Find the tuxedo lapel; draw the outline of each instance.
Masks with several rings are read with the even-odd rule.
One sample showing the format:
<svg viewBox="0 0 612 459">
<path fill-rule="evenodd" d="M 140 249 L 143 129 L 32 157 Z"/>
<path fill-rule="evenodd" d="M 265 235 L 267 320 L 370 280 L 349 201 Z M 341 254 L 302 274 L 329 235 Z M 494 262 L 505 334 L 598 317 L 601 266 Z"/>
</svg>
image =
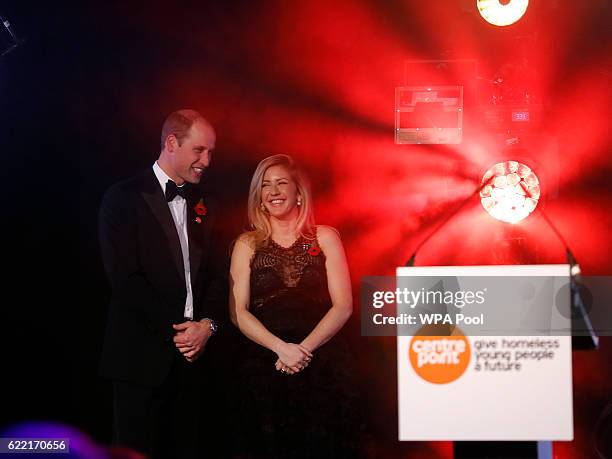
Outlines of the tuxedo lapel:
<svg viewBox="0 0 612 459">
<path fill-rule="evenodd" d="M 152 169 L 147 175 L 146 185 L 143 189 L 141 193 L 164 232 L 168 241 L 173 261 L 180 276 L 184 281 L 185 277 L 181 246 L 177 230 L 165 197 Z"/>
<path fill-rule="evenodd" d="M 187 223 L 189 242 L 189 248 L 190 268 L 192 285 L 194 288 L 202 260 L 203 253 L 204 235 L 208 228 L 208 219 L 206 215 L 200 215 L 198 212 L 202 213 L 202 210 L 196 211 L 196 207 L 200 202 L 205 210 L 206 209 L 203 198 L 199 194 L 193 193 L 188 200 L 187 205 Z"/>
</svg>

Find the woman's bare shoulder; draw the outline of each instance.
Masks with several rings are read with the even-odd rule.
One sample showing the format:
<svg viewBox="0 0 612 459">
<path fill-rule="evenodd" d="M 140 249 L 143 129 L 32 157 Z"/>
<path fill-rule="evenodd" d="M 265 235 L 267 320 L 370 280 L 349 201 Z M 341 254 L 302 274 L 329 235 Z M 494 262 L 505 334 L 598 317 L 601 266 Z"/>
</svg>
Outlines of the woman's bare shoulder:
<svg viewBox="0 0 612 459">
<path fill-rule="evenodd" d="M 251 252 L 252 253 L 255 249 L 256 241 L 254 232 L 244 232 L 239 235 L 234 244 L 234 250 L 239 249 L 247 253 Z"/>
<path fill-rule="evenodd" d="M 324 225 L 317 225 L 316 229 L 317 231 L 317 238 L 319 242 L 322 246 L 333 246 L 341 243 L 339 232 L 334 228 L 330 226 Z"/>
</svg>

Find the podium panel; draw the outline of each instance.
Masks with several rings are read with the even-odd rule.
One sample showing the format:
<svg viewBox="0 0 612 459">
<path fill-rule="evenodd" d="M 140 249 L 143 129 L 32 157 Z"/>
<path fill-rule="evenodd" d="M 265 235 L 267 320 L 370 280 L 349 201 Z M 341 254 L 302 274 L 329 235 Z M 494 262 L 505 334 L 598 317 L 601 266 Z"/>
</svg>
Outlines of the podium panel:
<svg viewBox="0 0 612 459">
<path fill-rule="evenodd" d="M 457 330 L 449 336 L 397 336 L 399 440 L 412 441 L 488 441 L 506 441 L 573 440 L 571 336 L 466 336 Z M 397 269 L 398 286 L 404 276 L 569 276 L 569 265 L 542 265 L 534 266 L 414 267 Z M 567 317 L 567 326 L 572 325 Z"/>
</svg>

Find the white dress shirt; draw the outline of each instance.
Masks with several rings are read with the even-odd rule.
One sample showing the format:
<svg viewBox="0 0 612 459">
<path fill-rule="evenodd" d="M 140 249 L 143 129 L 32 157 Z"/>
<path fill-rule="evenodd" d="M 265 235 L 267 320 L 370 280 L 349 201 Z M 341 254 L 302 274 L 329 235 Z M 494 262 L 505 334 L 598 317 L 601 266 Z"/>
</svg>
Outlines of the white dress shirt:
<svg viewBox="0 0 612 459">
<path fill-rule="evenodd" d="M 189 247 L 187 225 L 187 201 L 182 197 L 177 195 L 168 204 L 171 213 L 177 230 L 181 247 L 184 269 L 187 294 L 184 311 L 184 317 L 193 319 L 193 297 L 190 274 Z M 153 170 L 159 182 L 165 197 L 166 185 L 168 180 L 172 180 L 162 169 L 156 161 L 153 166 Z"/>
</svg>

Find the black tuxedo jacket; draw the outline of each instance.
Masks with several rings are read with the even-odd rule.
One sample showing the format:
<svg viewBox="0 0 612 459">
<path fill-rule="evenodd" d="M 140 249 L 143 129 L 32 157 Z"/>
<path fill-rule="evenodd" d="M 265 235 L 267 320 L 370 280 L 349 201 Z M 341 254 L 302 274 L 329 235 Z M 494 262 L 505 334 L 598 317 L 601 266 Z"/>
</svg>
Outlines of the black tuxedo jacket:
<svg viewBox="0 0 612 459">
<path fill-rule="evenodd" d="M 177 357 L 182 359 L 172 340 L 174 333 L 172 325 L 183 322 L 184 308 L 187 294 L 182 256 L 178 233 L 168 205 L 154 171 L 150 168 L 138 176 L 112 186 L 104 196 L 99 215 L 99 235 L 103 262 L 112 290 L 106 333 L 100 363 L 100 372 L 103 377 L 151 386 L 161 385 Z M 193 191 L 187 199 L 187 219 L 194 312 L 193 320 L 208 318 L 220 320 L 227 306 L 227 277 L 223 255 L 214 241 L 216 210 L 214 202 Z M 206 215 L 197 215 L 195 207 L 201 199 L 206 208 Z"/>
</svg>

